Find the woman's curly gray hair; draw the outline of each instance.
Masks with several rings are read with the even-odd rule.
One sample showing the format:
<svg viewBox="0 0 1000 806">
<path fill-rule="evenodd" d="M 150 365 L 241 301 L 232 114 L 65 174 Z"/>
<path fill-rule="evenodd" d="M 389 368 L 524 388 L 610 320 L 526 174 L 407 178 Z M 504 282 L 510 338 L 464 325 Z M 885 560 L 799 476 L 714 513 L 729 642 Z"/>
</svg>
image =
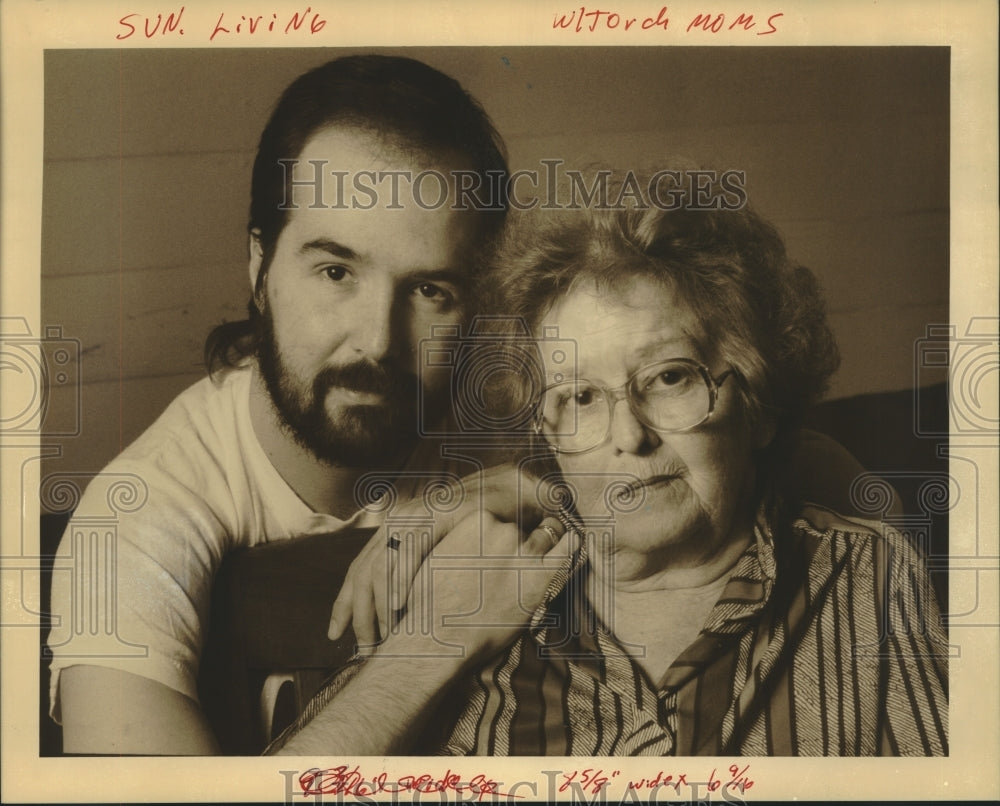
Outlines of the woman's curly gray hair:
<svg viewBox="0 0 1000 806">
<path fill-rule="evenodd" d="M 488 310 L 521 318 L 533 334 L 548 310 L 580 283 L 591 283 L 611 293 L 640 275 L 665 283 L 689 305 L 700 323 L 699 348 L 737 370 L 745 413 L 752 423 L 772 423 L 776 429 L 772 448 L 779 451 L 795 432 L 804 412 L 821 398 L 840 358 L 826 319 L 825 306 L 817 280 L 810 270 L 790 261 L 778 231 L 746 206 L 736 209 L 696 209 L 679 204 L 675 210 L 626 193 L 623 204 L 613 204 L 626 181 L 644 189 L 657 172 L 611 171 L 606 203 L 549 209 L 539 206 L 524 212 L 514 213 L 485 285 Z"/>
</svg>

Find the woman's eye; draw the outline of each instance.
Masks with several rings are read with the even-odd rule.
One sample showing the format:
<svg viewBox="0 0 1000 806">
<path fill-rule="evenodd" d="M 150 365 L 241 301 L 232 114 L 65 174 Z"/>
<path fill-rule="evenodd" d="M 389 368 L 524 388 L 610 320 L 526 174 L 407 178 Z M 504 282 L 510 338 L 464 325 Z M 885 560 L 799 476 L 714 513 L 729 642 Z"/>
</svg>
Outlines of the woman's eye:
<svg viewBox="0 0 1000 806">
<path fill-rule="evenodd" d="M 593 389 L 584 389 L 577 391 L 573 398 L 573 403 L 579 407 L 588 406 L 594 403 L 595 399 L 595 393 Z"/>
<path fill-rule="evenodd" d="M 679 394 L 685 392 L 690 386 L 693 380 L 692 374 L 682 369 L 667 369 L 656 374 L 641 388 L 648 394 Z"/>
<path fill-rule="evenodd" d="M 329 279 L 338 282 L 342 281 L 347 277 L 348 273 L 345 267 L 337 265 L 332 265 L 324 268 L 324 272 Z"/>
</svg>

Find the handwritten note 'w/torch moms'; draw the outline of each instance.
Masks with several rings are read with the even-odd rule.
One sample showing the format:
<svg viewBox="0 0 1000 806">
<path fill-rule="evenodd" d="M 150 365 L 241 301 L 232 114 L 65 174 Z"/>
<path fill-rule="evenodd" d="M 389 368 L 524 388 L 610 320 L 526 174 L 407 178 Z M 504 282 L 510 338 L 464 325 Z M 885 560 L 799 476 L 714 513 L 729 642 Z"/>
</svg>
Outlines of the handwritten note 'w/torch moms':
<svg viewBox="0 0 1000 806">
<path fill-rule="evenodd" d="M 744 12 L 728 16 L 724 13 L 696 13 L 689 17 L 682 15 L 672 23 L 667 6 L 662 6 L 657 13 L 642 18 L 619 13 L 613 10 L 582 6 L 565 12 L 556 12 L 553 19 L 551 28 L 577 34 L 604 31 L 622 31 L 629 32 L 678 30 L 682 33 L 717 34 L 723 32 L 734 32 L 762 36 L 778 32 L 778 19 L 785 15 L 781 12 L 771 13 L 767 17 Z"/>
</svg>

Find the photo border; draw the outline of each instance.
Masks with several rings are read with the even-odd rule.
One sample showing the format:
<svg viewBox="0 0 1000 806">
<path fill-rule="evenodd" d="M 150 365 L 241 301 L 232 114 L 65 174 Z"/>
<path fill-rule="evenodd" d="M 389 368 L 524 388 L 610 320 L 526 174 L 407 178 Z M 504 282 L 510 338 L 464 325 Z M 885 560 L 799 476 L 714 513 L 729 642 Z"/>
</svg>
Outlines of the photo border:
<svg viewBox="0 0 1000 806">
<path fill-rule="evenodd" d="M 221 11 L 232 15 L 328 9 L 329 24 L 307 40 L 281 40 L 282 46 L 356 46 L 553 44 L 608 45 L 651 44 L 619 30 L 570 33 L 552 28 L 553 15 L 567 12 L 574 3 L 507 2 L 471 7 L 460 2 L 396 3 L 382 1 L 246 4 L 101 3 L 74 5 L 68 2 L 8 0 L 0 7 L 3 170 L 0 316 L 23 317 L 33 334 L 41 329 L 39 283 L 41 234 L 43 54 L 45 48 L 194 47 L 275 47 L 275 40 L 228 39 L 205 42 Z M 997 322 L 997 12 L 990 2 L 809 3 L 800 1 L 772 5 L 783 14 L 782 29 L 767 45 L 944 45 L 952 48 L 951 263 L 951 322 L 961 329 L 980 317 Z M 541 799 L 548 795 L 546 770 L 586 769 L 584 760 L 536 759 L 299 758 L 38 758 L 37 631 L 5 625 L 2 630 L 2 785 L 4 802 L 284 800 L 289 771 L 356 763 L 365 771 L 440 776 L 450 769 L 468 780 L 480 772 L 505 783 L 534 781 Z M 950 643 L 961 646 L 961 656 L 951 659 L 951 752 L 948 758 L 890 759 L 748 759 L 756 784 L 744 799 L 954 799 L 999 797 L 1000 651 L 996 622 L 982 624 L 950 622 Z M 37 522 L 37 503 L 21 491 L 22 467 L 29 486 L 36 483 L 40 445 L 4 438 L 0 450 L 0 490 L 5 624 L 11 595 L 32 573 L 19 559 L 31 554 L 20 542 L 23 524 Z M 996 607 L 998 546 L 995 491 L 998 487 L 995 441 L 985 446 L 954 433 L 950 449 L 953 458 L 967 447 L 976 460 L 979 493 L 950 514 L 951 533 L 977 528 L 979 555 L 968 559 L 978 576 L 983 607 Z M 167 13 L 185 4 L 185 27 L 199 38 L 116 41 L 123 15 Z M 689 17 L 710 8 L 731 15 L 766 8 L 758 4 L 686 2 L 670 5 L 671 17 Z M 714 766 L 720 775 L 735 759 L 668 760 L 659 765 L 706 776 Z M 644 759 L 594 759 L 594 766 L 634 771 L 637 778 L 654 766 Z M 613 8 L 643 18 L 663 4 L 628 1 Z M 712 45 L 755 44 L 722 32 Z M 663 39 L 665 46 L 697 44 L 679 32 Z M 607 802 L 619 802 L 621 789 L 609 789 Z M 320 802 L 296 796 L 298 803 Z"/>
</svg>

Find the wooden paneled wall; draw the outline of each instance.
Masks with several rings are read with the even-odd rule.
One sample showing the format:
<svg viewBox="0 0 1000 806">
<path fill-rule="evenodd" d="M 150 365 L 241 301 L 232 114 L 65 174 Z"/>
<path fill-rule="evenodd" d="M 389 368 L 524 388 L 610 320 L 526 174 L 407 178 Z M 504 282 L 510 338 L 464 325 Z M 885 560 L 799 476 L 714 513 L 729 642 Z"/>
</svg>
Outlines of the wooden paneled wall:
<svg viewBox="0 0 1000 806">
<path fill-rule="evenodd" d="M 783 232 L 791 255 L 815 270 L 825 287 L 844 362 L 830 393 L 834 397 L 907 388 L 915 383 L 913 347 L 929 324 L 948 322 L 949 52 L 940 48 L 517 48 L 391 50 L 419 58 L 457 77 L 483 104 L 507 141 L 512 168 L 539 168 L 540 159 L 612 161 L 622 166 L 662 163 L 679 154 L 708 165 L 746 171 L 749 201 Z M 60 326 L 64 337 L 79 340 L 81 435 L 59 441 L 62 455 L 47 462 L 43 472 L 95 472 L 154 420 L 174 395 L 203 375 L 201 346 L 212 324 L 242 317 L 248 297 L 245 232 L 251 167 L 257 137 L 278 94 L 295 76 L 345 50 L 211 50 L 47 51 L 45 62 L 45 147 L 42 262 L 42 326 Z M 67 410 L 77 393 L 72 386 L 53 390 L 53 409 Z"/>
</svg>

